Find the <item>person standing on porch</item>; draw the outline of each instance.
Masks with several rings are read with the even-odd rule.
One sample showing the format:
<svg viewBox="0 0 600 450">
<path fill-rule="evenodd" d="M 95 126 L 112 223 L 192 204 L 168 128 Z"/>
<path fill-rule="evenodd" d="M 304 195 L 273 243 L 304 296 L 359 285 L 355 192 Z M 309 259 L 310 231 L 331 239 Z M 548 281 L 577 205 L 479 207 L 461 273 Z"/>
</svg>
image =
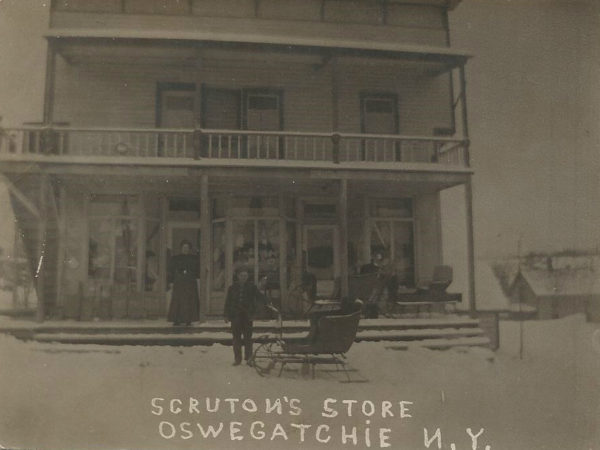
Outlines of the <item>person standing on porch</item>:
<svg viewBox="0 0 600 450">
<path fill-rule="evenodd" d="M 249 272 L 247 268 L 242 267 L 237 270 L 235 283 L 229 287 L 226 298 L 224 311 L 225 321 L 231 323 L 231 330 L 233 338 L 234 366 L 240 365 L 242 361 L 242 343 L 244 348 L 244 359 L 249 365 L 253 350 L 252 334 L 253 330 L 253 320 L 259 304 L 267 305 L 267 299 L 263 292 L 267 281 L 265 276 L 260 280 L 258 288 L 249 278 Z"/>
<path fill-rule="evenodd" d="M 171 301 L 168 314 L 168 319 L 175 326 L 182 324 L 189 326 L 193 322 L 199 320 L 199 303 L 197 279 L 199 273 L 198 256 L 192 253 L 192 245 L 190 241 L 185 240 L 180 243 L 180 254 L 172 257 L 169 266 L 169 283 L 172 284 L 172 292 Z"/>
</svg>

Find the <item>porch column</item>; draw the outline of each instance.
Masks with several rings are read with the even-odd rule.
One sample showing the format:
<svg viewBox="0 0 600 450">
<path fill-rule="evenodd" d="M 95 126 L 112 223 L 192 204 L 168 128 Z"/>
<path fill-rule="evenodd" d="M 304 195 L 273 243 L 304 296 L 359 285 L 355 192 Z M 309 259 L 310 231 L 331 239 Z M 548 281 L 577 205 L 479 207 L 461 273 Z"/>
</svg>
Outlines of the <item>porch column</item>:
<svg viewBox="0 0 600 450">
<path fill-rule="evenodd" d="M 476 314 L 475 271 L 474 236 L 473 215 L 472 176 L 471 175 L 465 185 L 466 222 L 468 265 L 468 292 L 470 303 L 469 307 L 471 314 Z M 466 85 L 465 68 L 462 64 L 459 69 L 461 96 L 461 103 L 463 138 L 465 141 L 465 165 L 470 168 L 469 134 L 467 118 Z"/>
<path fill-rule="evenodd" d="M 207 174 L 201 174 L 201 197 L 200 201 L 201 205 L 201 238 L 200 261 L 200 319 L 203 321 L 208 310 L 210 302 L 209 277 L 211 260 L 211 226 L 209 190 L 209 179 Z"/>
<path fill-rule="evenodd" d="M 339 248 L 340 260 L 340 280 L 341 296 L 344 297 L 348 295 L 348 229 L 347 212 L 348 208 L 347 203 L 347 179 L 341 179 L 340 182 L 339 199 L 338 203 L 339 209 L 339 223 L 340 227 L 339 240 L 340 250 Z"/>
<path fill-rule="evenodd" d="M 333 57 L 331 60 L 331 69 L 332 73 L 331 77 L 332 87 L 332 131 L 337 132 L 339 128 L 339 78 L 337 58 Z"/>
<path fill-rule="evenodd" d="M 279 206 L 279 279 L 281 310 L 287 309 L 288 304 L 287 287 L 288 274 L 287 271 L 287 260 L 288 262 L 287 247 L 288 239 L 285 212 L 285 199 L 281 193 L 278 200 Z"/>
<path fill-rule="evenodd" d="M 35 262 L 35 275 L 34 273 L 36 288 L 37 302 L 36 321 L 43 322 L 45 315 L 45 291 L 44 287 L 45 269 L 45 251 L 47 223 L 47 209 L 46 205 L 47 199 L 47 188 L 48 182 L 46 174 L 42 174 L 40 180 L 39 205 L 40 218 L 39 219 L 38 238 L 36 256 L 39 258 Z"/>
<path fill-rule="evenodd" d="M 58 248 L 56 262 L 57 266 L 56 283 L 56 305 L 62 308 L 64 306 L 63 295 L 64 290 L 63 286 L 64 278 L 64 263 L 66 252 L 66 233 L 67 229 L 66 214 L 66 192 L 64 186 L 60 185 L 58 194 L 59 196 L 57 211 L 58 235 Z"/>
<path fill-rule="evenodd" d="M 47 52 L 45 81 L 44 94 L 43 117 L 43 123 L 47 125 L 52 123 L 54 119 L 53 115 L 54 105 L 55 77 L 56 47 L 54 41 L 50 39 L 47 43 Z"/>
</svg>

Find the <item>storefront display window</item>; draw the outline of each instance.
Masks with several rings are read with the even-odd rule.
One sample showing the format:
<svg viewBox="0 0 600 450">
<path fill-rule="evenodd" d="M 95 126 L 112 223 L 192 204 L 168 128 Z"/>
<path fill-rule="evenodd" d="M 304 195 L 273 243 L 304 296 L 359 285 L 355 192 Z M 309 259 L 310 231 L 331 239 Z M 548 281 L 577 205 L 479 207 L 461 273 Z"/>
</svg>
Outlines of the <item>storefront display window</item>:
<svg viewBox="0 0 600 450">
<path fill-rule="evenodd" d="M 89 250 L 88 277 L 95 281 L 108 283 L 116 287 L 118 291 L 135 291 L 137 287 L 138 260 L 137 255 L 138 217 L 140 212 L 138 199 L 133 196 L 92 196 L 90 203 Z"/>
<path fill-rule="evenodd" d="M 243 265 L 249 269 L 249 274 L 256 283 L 260 277 L 267 276 L 268 280 L 268 284 L 273 283 L 278 283 L 279 278 L 279 220 L 257 219 L 249 220 L 233 220 L 233 256 L 234 268 Z"/>
<path fill-rule="evenodd" d="M 371 223 L 370 228 L 370 248 L 371 258 L 375 258 L 380 254 L 383 258 L 383 262 L 395 275 L 400 285 L 413 286 L 415 277 L 414 242 L 414 231 L 412 199 L 377 199 L 370 202 Z"/>
</svg>

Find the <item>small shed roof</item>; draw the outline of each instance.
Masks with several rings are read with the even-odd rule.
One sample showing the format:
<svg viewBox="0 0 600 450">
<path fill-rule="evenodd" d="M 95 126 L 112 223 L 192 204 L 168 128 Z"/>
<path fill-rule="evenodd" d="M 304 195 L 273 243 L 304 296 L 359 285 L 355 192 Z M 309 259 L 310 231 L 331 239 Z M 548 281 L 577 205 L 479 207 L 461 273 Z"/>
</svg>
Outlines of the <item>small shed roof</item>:
<svg viewBox="0 0 600 450">
<path fill-rule="evenodd" d="M 581 269 L 560 269 L 556 270 L 542 269 L 522 269 L 521 276 L 528 284 L 536 296 L 579 296 L 600 295 L 600 284 L 598 271 L 591 268 L 585 268 Z"/>
</svg>

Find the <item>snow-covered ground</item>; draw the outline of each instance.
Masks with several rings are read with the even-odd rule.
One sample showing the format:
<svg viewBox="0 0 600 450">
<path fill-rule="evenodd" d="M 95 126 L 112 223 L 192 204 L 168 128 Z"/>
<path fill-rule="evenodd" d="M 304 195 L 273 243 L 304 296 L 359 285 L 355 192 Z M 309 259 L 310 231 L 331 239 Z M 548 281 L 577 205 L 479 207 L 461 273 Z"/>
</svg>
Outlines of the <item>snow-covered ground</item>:
<svg viewBox="0 0 600 450">
<path fill-rule="evenodd" d="M 71 449 L 96 448 L 122 449 L 219 448 L 259 449 L 368 448 L 365 434 L 368 430 L 371 448 L 381 448 L 380 429 L 393 449 L 425 449 L 424 428 L 431 439 L 439 427 L 442 449 L 472 449 L 467 427 L 473 436 L 485 429 L 478 438 L 478 448 L 505 449 L 600 449 L 600 326 L 586 323 L 579 315 L 556 321 L 524 323 L 523 359 L 519 359 L 519 323 L 501 323 L 501 349 L 490 362 L 491 353 L 483 349 L 433 351 L 415 347 L 403 352 L 387 349 L 388 343 L 356 343 L 348 353 L 353 379 L 368 379 L 362 383 L 341 383 L 343 375 L 319 370 L 314 381 L 295 370 L 285 371 L 281 377 L 260 378 L 250 366 L 231 367 L 231 348 L 218 345 L 210 347 L 115 347 L 29 343 L 0 335 L 0 445 L 5 447 Z M 223 428 L 218 438 L 203 438 L 199 427 L 222 424 Z M 329 398 L 337 400 L 327 404 L 339 414 L 335 418 L 323 417 L 323 401 Z M 282 401 L 281 411 L 266 412 L 266 402 Z M 350 434 L 356 426 L 356 446 L 350 437 L 344 445 L 341 426 Z M 220 398 L 219 412 L 207 412 L 206 397 L 212 408 Z M 345 400 L 355 400 L 350 418 Z M 438 440 L 432 439 L 429 449 L 438 449 Z M 304 428 L 303 443 L 300 424 L 312 425 Z M 231 440 L 231 425 L 235 436 L 242 440 Z M 390 411 L 383 418 L 381 409 Z"/>
</svg>

